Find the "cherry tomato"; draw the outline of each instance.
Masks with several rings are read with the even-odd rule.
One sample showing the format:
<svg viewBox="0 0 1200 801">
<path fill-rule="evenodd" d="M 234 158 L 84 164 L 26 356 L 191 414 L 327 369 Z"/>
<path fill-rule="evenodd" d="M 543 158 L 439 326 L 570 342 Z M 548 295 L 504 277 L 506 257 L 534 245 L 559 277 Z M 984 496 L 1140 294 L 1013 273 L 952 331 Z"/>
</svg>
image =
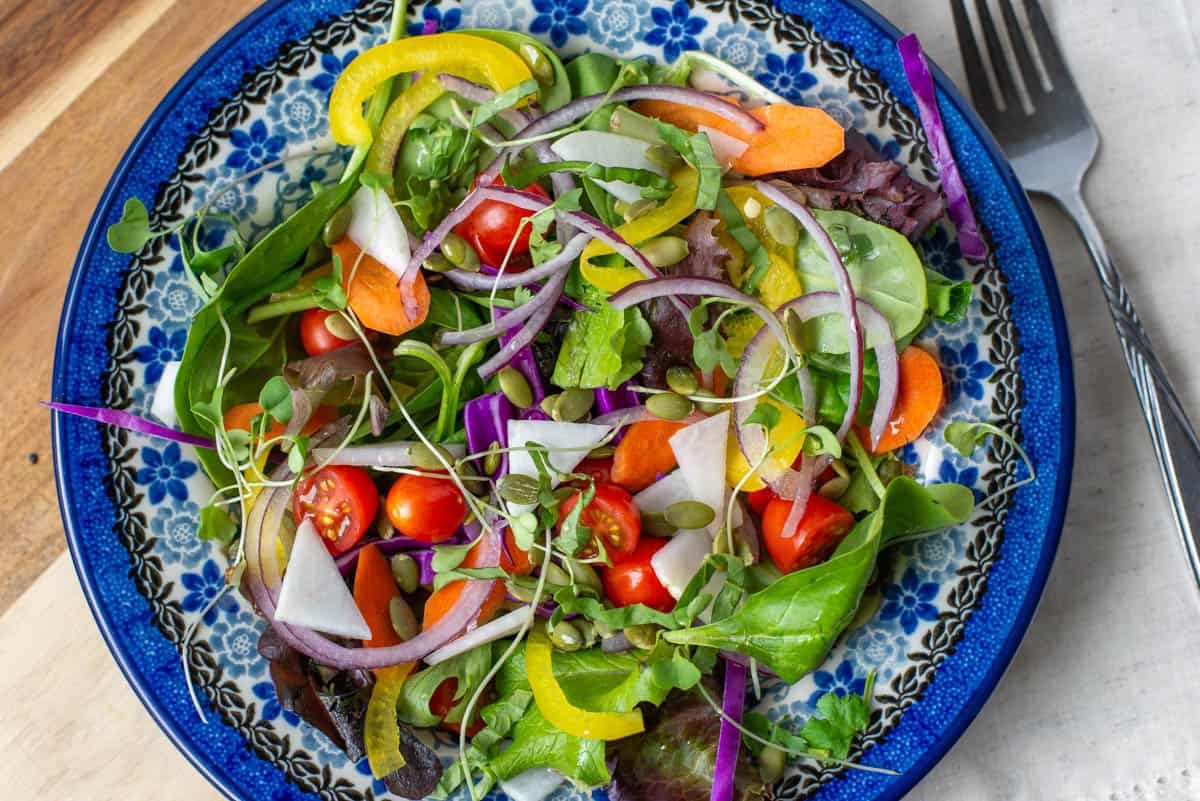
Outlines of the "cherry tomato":
<svg viewBox="0 0 1200 801">
<path fill-rule="evenodd" d="M 386 501 L 386 512 L 395 529 L 405 536 L 427 542 L 441 542 L 452 536 L 462 524 L 466 516 L 467 508 L 461 492 L 449 478 L 439 478 L 406 474 L 401 476 L 390 488 Z"/>
<path fill-rule="evenodd" d="M 747 501 L 753 510 L 761 516 L 770 502 L 777 497 L 773 490 L 769 487 L 765 487 L 749 493 L 747 497 Z"/>
<path fill-rule="evenodd" d="M 612 483 L 613 458 L 609 458 L 597 459 L 589 458 L 580 463 L 574 470 L 575 473 L 590 476 L 596 483 Z"/>
<path fill-rule="evenodd" d="M 304 312 L 300 322 L 300 334 L 302 343 L 305 350 L 310 356 L 320 355 L 352 343 L 355 339 L 344 339 L 333 333 L 325 321 L 338 313 L 315 307 Z"/>
<path fill-rule="evenodd" d="M 776 566 L 786 574 L 821 562 L 829 556 L 854 525 L 854 517 L 850 512 L 823 496 L 813 494 L 809 499 L 805 511 L 794 536 L 785 536 L 784 527 L 792 505 L 792 501 L 780 498 L 773 499 L 768 505 L 762 517 L 763 538 L 768 552 Z"/>
<path fill-rule="evenodd" d="M 454 698 L 457 691 L 458 683 L 457 678 L 451 677 L 444 680 L 437 688 L 431 697 L 429 703 L 429 709 L 430 713 L 442 719 L 441 727 L 456 732 L 461 731 L 461 724 L 452 722 L 446 722 L 444 719 L 457 703 Z M 489 703 L 492 695 L 490 690 L 484 692 L 481 702 L 476 705 L 475 718 L 467 731 L 467 737 L 473 737 L 484 728 L 484 724 L 477 712 Z M 459 699 L 460 703 L 466 699 Z"/>
<path fill-rule="evenodd" d="M 674 608 L 675 600 L 659 580 L 651 565 L 651 559 L 655 553 L 667 544 L 668 540 L 643 536 L 626 560 L 609 568 L 600 568 L 599 571 L 607 599 L 619 607 L 640 603 L 662 612 L 668 612 Z"/>
<path fill-rule="evenodd" d="M 509 204 L 496 201 L 484 201 L 461 223 L 453 230 L 471 244 L 484 264 L 499 268 L 512 246 L 510 259 L 505 272 L 519 272 L 527 269 L 531 261 L 516 258 L 529 252 L 530 225 L 521 226 L 521 222 L 535 213 Z M 534 183 L 522 191 L 548 199 L 547 193 Z M 498 176 L 493 180 L 492 185 L 503 185 L 502 179 Z"/>
<path fill-rule="evenodd" d="M 292 510 L 297 525 L 307 518 L 311 519 L 330 552 L 336 556 L 344 552 L 357 543 L 372 522 L 378 509 L 379 497 L 377 489 L 367 472 L 359 467 L 336 465 L 325 468 L 301 480 L 293 493 Z"/>
<path fill-rule="evenodd" d="M 599 537 L 603 543 L 608 557 L 613 564 L 619 564 L 630 556 L 636 548 L 640 537 L 641 523 L 640 514 L 629 493 L 618 485 L 596 482 L 594 497 L 581 513 L 579 522 L 591 529 L 594 537 Z M 559 505 L 559 527 L 577 503 L 581 493 L 577 493 Z M 596 549 L 591 545 L 587 545 L 582 553 L 583 556 L 595 555 Z"/>
</svg>

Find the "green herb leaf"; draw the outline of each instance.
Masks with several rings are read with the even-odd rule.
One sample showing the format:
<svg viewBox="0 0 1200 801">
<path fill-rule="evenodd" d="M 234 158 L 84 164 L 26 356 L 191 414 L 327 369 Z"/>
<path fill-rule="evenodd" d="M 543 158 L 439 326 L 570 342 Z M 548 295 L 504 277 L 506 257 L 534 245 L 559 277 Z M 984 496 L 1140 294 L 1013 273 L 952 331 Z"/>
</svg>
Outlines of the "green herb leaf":
<svg viewBox="0 0 1200 801">
<path fill-rule="evenodd" d="M 280 376 L 275 376 L 265 384 L 259 394 L 259 403 L 270 416 L 281 423 L 287 423 L 292 419 L 293 411 L 291 392 L 291 386 Z"/>
<path fill-rule="evenodd" d="M 397 707 L 397 715 L 404 723 L 428 729 L 437 726 L 442 720 L 429 710 L 429 703 L 438 687 L 448 679 L 456 679 L 457 685 L 453 698 L 454 705 L 444 720 L 454 723 L 461 722 L 466 703 L 491 668 L 494 659 L 490 648 L 476 648 L 425 669 L 411 676 L 405 681 Z"/>
<path fill-rule="evenodd" d="M 717 196 L 716 209 L 729 234 L 746 253 L 752 269 L 741 288 L 748 292 L 756 291 L 757 286 L 770 267 L 769 254 L 754 233 L 748 228 L 741 213 L 725 191 L 721 190 Z"/>
<path fill-rule="evenodd" d="M 535 94 L 540 90 L 536 80 L 531 78 L 521 82 L 507 90 L 494 96 L 488 101 L 478 105 L 472 112 L 471 121 L 472 128 L 476 128 L 488 122 L 498 114 L 503 111 L 513 107 L 524 98 Z"/>
<path fill-rule="evenodd" d="M 120 221 L 108 227 L 106 235 L 109 246 L 118 253 L 132 254 L 140 251 L 145 244 L 158 235 L 150 229 L 149 215 L 145 205 L 137 197 L 131 197 L 125 201 Z"/>
<path fill-rule="evenodd" d="M 615 388 L 641 370 L 646 351 L 653 334 L 640 310 L 633 308 L 623 311 L 614 310 L 607 302 L 604 293 L 589 285 L 584 289 L 583 303 L 590 308 L 590 312 L 577 311 L 573 313 L 554 368 L 552 383 L 563 388 Z"/>
<path fill-rule="evenodd" d="M 744 424 L 749 425 L 760 425 L 768 431 L 772 430 L 779 422 L 781 418 L 781 411 L 775 406 L 768 403 L 759 403 L 755 407 L 751 414 L 745 419 Z"/>
<path fill-rule="evenodd" d="M 820 697 L 817 703 L 817 710 L 822 717 L 810 717 L 801 731 L 801 735 L 808 745 L 808 750 L 826 753 L 836 759 L 847 759 L 853 739 L 868 726 L 870 718 L 870 686 L 867 686 L 863 696 L 852 694 L 839 695 L 836 691 L 831 691 Z M 868 685 L 873 684 L 873 676 L 868 678 Z"/>
<path fill-rule="evenodd" d="M 303 472 L 306 462 L 308 447 L 308 437 L 297 436 L 292 438 L 292 446 L 288 452 L 288 462 L 289 470 L 298 475 Z"/>
<path fill-rule="evenodd" d="M 595 712 L 629 712 L 641 703 L 662 704 L 673 689 L 689 689 L 702 679 L 701 671 L 678 648 L 663 645 L 646 654 L 606 654 L 598 647 L 570 653 L 556 652 L 553 659 L 553 674 L 567 696 L 576 706 Z"/>
<path fill-rule="evenodd" d="M 200 540 L 209 541 L 215 541 L 227 545 L 236 538 L 238 529 L 236 524 L 224 508 L 209 505 L 200 509 L 199 524 L 197 535 Z"/>
<path fill-rule="evenodd" d="M 458 568 L 466 558 L 476 543 L 473 542 L 459 545 L 433 545 L 434 554 L 431 563 L 432 569 L 437 573 L 447 572 Z"/>
<path fill-rule="evenodd" d="M 716 209 L 721 188 L 721 167 L 716 159 L 707 135 L 703 133 L 690 134 L 674 126 L 657 120 L 656 127 L 664 142 L 679 153 L 698 173 L 698 185 L 695 203 L 696 209 Z"/>
<path fill-rule="evenodd" d="M 927 301 L 930 313 L 938 322 L 955 323 L 964 319 L 973 297 L 973 287 L 970 281 L 953 281 L 926 267 Z"/>
<path fill-rule="evenodd" d="M 592 532 L 590 528 L 580 523 L 580 518 L 583 511 L 595 496 L 595 482 L 590 480 L 578 500 L 564 519 L 560 527 L 559 533 L 554 542 L 556 548 L 572 557 L 577 556 L 592 539 Z"/>
</svg>

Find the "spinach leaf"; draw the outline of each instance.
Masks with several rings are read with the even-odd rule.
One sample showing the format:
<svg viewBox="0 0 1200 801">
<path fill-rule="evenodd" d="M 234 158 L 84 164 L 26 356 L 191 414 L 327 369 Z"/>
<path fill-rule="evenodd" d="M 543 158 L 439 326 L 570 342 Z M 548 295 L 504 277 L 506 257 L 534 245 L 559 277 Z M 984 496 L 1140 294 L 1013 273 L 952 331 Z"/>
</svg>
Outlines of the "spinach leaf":
<svg viewBox="0 0 1200 801">
<path fill-rule="evenodd" d="M 613 309 L 607 302 L 603 293 L 589 286 L 585 290 L 582 303 L 594 311 L 577 311 L 573 313 L 553 372 L 552 383 L 563 388 L 616 388 L 639 371 L 652 336 L 648 323 L 637 308 L 620 311 Z"/>
<path fill-rule="evenodd" d="M 927 268 L 925 272 L 927 288 L 927 300 L 929 311 L 933 318 L 941 322 L 954 323 L 961 321 L 965 316 L 973 297 L 973 287 L 969 281 L 954 281 L 934 271 Z"/>
<path fill-rule="evenodd" d="M 905 476 L 890 483 L 879 508 L 860 521 L 827 562 L 785 576 L 765 589 L 749 596 L 743 606 L 730 616 L 705 626 L 666 632 L 663 636 L 668 642 L 736 651 L 761 661 L 791 684 L 818 666 L 838 636 L 852 620 L 865 587 L 873 573 L 880 548 L 931 531 L 964 521 L 973 509 L 973 497 L 969 489 L 925 488 Z"/>
<path fill-rule="evenodd" d="M 647 654 L 622 653 L 608 654 L 597 648 L 568 653 L 556 651 L 553 661 L 553 670 L 556 679 L 574 705 L 596 712 L 628 712 L 644 701 L 659 706 L 673 689 L 690 689 L 702 678 L 700 670 L 676 648 L 663 645 Z"/>
<path fill-rule="evenodd" d="M 578 98 L 608 92 L 621 74 L 621 63 L 610 56 L 599 53 L 584 53 L 566 63 L 565 69 L 573 97 Z M 613 106 L 611 104 L 595 111 L 587 118 L 584 129 L 607 131 Z"/>
<path fill-rule="evenodd" d="M 927 308 L 926 271 L 914 248 L 902 234 L 848 212 L 815 210 L 813 214 L 830 235 L 841 252 L 857 296 L 872 305 L 888 319 L 896 340 L 906 339 L 924 325 Z M 828 260 L 812 237 L 803 235 L 796 249 L 796 268 L 805 291 L 836 291 L 836 283 Z M 844 319 L 839 315 L 826 315 L 805 324 L 808 349 L 828 353 L 844 353 L 848 350 Z"/>
</svg>

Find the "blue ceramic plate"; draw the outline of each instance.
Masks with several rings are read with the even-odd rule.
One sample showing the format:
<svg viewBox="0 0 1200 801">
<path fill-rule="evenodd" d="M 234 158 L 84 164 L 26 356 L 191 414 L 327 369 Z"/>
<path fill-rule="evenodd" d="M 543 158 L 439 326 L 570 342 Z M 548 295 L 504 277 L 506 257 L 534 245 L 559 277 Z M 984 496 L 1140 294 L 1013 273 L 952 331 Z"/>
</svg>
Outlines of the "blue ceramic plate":
<svg viewBox="0 0 1200 801">
<path fill-rule="evenodd" d="M 986 132 L 951 85 L 939 74 L 946 123 L 996 257 L 980 267 L 963 263 L 951 233 L 939 229 L 922 245 L 931 268 L 975 284 L 976 301 L 964 322 L 933 327 L 925 343 L 940 355 L 949 385 L 945 419 L 991 419 L 1023 441 L 1039 472 L 1039 481 L 980 509 L 969 524 L 899 548 L 881 563 L 885 579 L 874 617 L 842 639 L 821 669 L 794 686 L 766 686 L 760 707 L 772 717 L 808 713 L 821 691 L 860 687 L 869 670 L 879 673 L 876 713 L 854 759 L 902 772 L 895 778 L 799 764 L 775 787 L 778 799 L 896 799 L 912 786 L 952 744 L 980 708 L 1013 654 L 1042 590 L 1059 536 L 1071 473 L 1074 403 L 1066 329 L 1046 249 L 1024 194 Z M 243 237 L 254 239 L 303 202 L 311 182 L 337 177 L 346 154 L 333 150 L 323 109 L 342 66 L 383 37 L 391 0 L 272 0 L 231 30 L 172 89 L 132 144 L 101 200 L 81 249 L 64 307 L 54 373 L 55 399 L 146 412 L 164 364 L 180 357 L 196 300 L 173 244 L 159 240 L 133 259 L 109 251 L 103 235 L 130 196 L 149 201 L 155 228 L 178 220 L 232 180 L 281 157 L 307 154 L 221 193 L 214 205 L 243 221 Z M 188 700 L 179 655 L 184 631 L 223 584 L 224 561 L 216 550 L 194 538 L 198 512 L 211 491 L 188 450 L 75 419 L 59 419 L 53 431 L 62 513 L 78 575 L 112 653 L 152 716 L 186 756 L 224 793 L 234 799 L 371 799 L 384 793 L 364 764 L 352 764 L 319 733 L 280 708 L 254 644 L 263 624 L 242 600 L 228 597 L 203 620 L 190 664 L 211 714 L 202 724 Z M 465 27 L 513 28 L 530 32 L 568 54 L 594 49 L 672 60 L 683 50 L 703 47 L 795 101 L 822 106 L 930 184 L 937 180 L 894 45 L 898 32 L 858 0 L 810 0 L 773 6 L 750 0 L 414 0 L 412 28 L 431 18 L 444 30 Z M 945 445 L 938 431 L 904 452 L 923 478 L 972 484 L 982 496 L 1022 476 L 1014 449 L 1001 445 L 981 461 L 963 459 Z M 564 788 L 561 799 L 587 796 Z"/>
</svg>

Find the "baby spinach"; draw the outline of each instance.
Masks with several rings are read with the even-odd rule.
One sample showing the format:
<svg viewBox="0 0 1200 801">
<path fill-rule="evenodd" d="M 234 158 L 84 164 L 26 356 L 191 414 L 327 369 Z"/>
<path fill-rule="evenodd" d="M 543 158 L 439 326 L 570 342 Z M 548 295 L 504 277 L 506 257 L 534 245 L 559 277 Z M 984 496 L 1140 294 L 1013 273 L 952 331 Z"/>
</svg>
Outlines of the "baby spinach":
<svg viewBox="0 0 1200 801">
<path fill-rule="evenodd" d="M 667 642 L 735 651 L 757 659 L 790 684 L 817 667 L 855 614 L 862 594 L 873 573 L 881 547 L 964 521 L 973 510 L 973 496 L 965 486 L 957 490 L 924 486 L 902 476 L 889 484 L 879 508 L 860 521 L 827 562 L 785 576 L 765 589 L 749 596 L 743 606 L 728 617 L 705 626 L 665 632 Z"/>
<path fill-rule="evenodd" d="M 924 325 L 927 308 L 926 271 L 915 249 L 902 234 L 848 212 L 814 210 L 813 214 L 828 232 L 841 253 L 857 296 L 884 314 L 891 325 L 894 338 L 900 340 L 908 337 Z M 796 250 L 796 268 L 805 291 L 836 291 L 837 285 L 824 252 L 810 236 L 802 236 Z M 829 353 L 844 353 L 848 350 L 844 319 L 839 315 L 826 315 L 806 324 L 809 349 Z"/>
</svg>

